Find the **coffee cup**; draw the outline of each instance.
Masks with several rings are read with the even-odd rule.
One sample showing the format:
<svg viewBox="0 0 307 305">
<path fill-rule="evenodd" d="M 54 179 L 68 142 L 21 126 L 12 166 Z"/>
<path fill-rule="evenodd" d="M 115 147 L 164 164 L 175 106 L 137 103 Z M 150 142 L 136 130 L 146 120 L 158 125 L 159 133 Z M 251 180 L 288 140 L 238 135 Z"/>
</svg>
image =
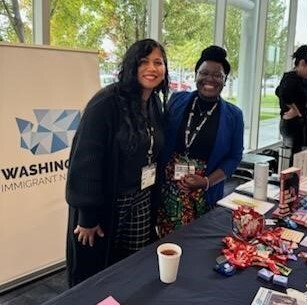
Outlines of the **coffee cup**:
<svg viewBox="0 0 307 305">
<path fill-rule="evenodd" d="M 159 267 L 160 280 L 165 283 L 172 283 L 176 281 L 178 270 L 180 259 L 182 252 L 182 251 L 181 247 L 176 244 L 172 243 L 165 243 L 158 246 L 157 251 Z"/>
</svg>

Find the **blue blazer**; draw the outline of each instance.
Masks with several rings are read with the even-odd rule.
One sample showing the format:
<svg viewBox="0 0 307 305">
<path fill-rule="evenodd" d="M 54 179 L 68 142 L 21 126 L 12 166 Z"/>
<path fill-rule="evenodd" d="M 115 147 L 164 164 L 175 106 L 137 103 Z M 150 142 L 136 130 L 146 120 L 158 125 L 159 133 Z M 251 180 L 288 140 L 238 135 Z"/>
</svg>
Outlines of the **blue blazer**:
<svg viewBox="0 0 307 305">
<path fill-rule="evenodd" d="M 228 102 L 221 98 L 220 103 L 220 113 L 219 124 L 213 149 L 208 160 L 207 159 L 206 175 L 209 175 L 217 169 L 221 169 L 227 177 L 231 176 L 237 167 L 241 160 L 243 151 L 243 141 L 244 127 L 242 111 L 236 106 Z M 197 91 L 191 92 L 183 92 L 173 93 L 169 101 L 166 116 L 166 146 L 164 152 L 163 161 L 164 165 L 170 158 L 175 149 L 176 140 L 179 127 L 184 115 L 186 108 L 195 97 L 197 95 Z M 220 199 L 223 197 L 224 181 L 210 187 L 207 193 L 207 203 L 212 206 Z"/>
</svg>

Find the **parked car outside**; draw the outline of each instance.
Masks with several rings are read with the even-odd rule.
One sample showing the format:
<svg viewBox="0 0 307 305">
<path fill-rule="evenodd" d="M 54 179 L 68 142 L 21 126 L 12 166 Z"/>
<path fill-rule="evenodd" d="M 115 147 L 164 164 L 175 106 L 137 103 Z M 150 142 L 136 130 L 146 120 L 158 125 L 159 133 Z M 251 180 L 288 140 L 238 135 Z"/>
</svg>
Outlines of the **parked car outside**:
<svg viewBox="0 0 307 305">
<path fill-rule="evenodd" d="M 192 83 L 189 82 L 189 81 L 182 79 L 180 82 L 180 77 L 175 73 L 170 73 L 170 82 L 169 86 L 170 90 L 174 92 L 175 91 L 191 91 L 192 89 Z"/>
</svg>

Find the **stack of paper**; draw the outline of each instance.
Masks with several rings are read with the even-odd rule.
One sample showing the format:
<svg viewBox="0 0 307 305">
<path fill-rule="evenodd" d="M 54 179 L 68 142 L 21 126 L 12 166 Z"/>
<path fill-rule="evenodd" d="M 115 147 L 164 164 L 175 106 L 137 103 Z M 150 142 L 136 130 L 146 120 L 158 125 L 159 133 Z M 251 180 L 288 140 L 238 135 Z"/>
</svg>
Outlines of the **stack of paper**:
<svg viewBox="0 0 307 305">
<path fill-rule="evenodd" d="M 254 180 L 252 180 L 245 183 L 239 185 L 235 190 L 243 194 L 245 194 L 249 196 L 253 196 L 254 190 Z M 279 193 L 280 189 L 278 185 L 268 183 L 267 188 L 267 195 L 268 199 L 273 200 L 279 200 Z"/>
<path fill-rule="evenodd" d="M 257 200 L 251 197 L 240 194 L 234 192 L 218 201 L 217 204 L 224 207 L 232 209 L 236 209 L 240 206 L 246 205 L 247 206 L 252 207 L 259 213 L 263 215 L 265 214 L 274 207 L 274 204 L 266 201 Z"/>
</svg>

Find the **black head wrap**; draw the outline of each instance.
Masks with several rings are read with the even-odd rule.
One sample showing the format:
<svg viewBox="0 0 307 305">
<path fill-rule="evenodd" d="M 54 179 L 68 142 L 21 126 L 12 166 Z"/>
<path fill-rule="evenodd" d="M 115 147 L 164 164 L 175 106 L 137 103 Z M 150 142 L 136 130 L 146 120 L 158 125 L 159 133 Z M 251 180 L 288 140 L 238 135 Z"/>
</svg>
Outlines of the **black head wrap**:
<svg viewBox="0 0 307 305">
<path fill-rule="evenodd" d="M 297 65 L 297 64 L 301 59 L 305 59 L 303 60 L 307 61 L 307 45 L 303 45 L 301 46 L 293 53 L 292 58 L 295 59 L 295 65 Z"/>
<path fill-rule="evenodd" d="M 204 61 L 213 61 L 222 64 L 225 74 L 228 75 L 230 71 L 230 65 L 226 58 L 227 54 L 226 50 L 221 47 L 214 45 L 212 45 L 202 51 L 201 56 L 197 62 L 195 68 L 195 72 L 196 74 L 198 70 L 201 65 Z"/>
</svg>

